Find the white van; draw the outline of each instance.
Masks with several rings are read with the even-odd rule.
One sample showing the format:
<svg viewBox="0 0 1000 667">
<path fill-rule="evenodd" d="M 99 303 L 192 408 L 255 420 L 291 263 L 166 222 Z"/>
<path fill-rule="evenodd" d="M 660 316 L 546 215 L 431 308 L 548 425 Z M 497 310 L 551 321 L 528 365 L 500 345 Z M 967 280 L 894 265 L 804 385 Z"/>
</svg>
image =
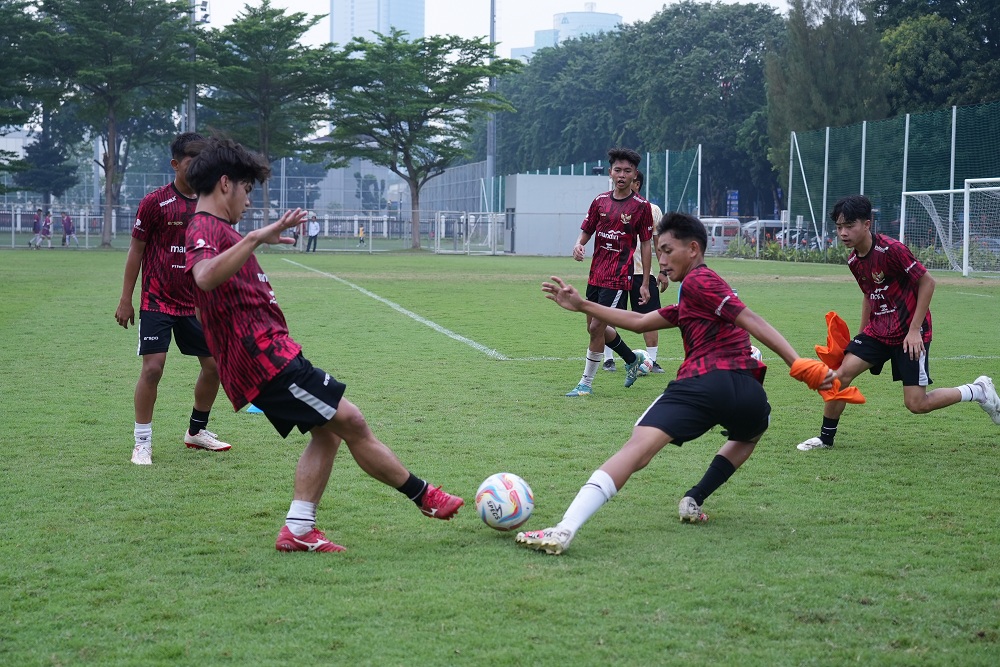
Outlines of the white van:
<svg viewBox="0 0 1000 667">
<path fill-rule="evenodd" d="M 730 241 L 740 235 L 741 225 L 739 219 L 734 217 L 704 217 L 700 219 L 706 229 L 708 239 L 707 240 L 706 255 L 719 255 L 724 253 Z"/>
</svg>

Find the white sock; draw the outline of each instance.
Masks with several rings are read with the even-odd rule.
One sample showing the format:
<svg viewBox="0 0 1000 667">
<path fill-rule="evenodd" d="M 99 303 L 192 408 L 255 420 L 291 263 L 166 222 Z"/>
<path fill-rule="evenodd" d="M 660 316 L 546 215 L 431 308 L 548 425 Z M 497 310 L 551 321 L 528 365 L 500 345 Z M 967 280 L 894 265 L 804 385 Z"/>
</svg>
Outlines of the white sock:
<svg viewBox="0 0 1000 667">
<path fill-rule="evenodd" d="M 602 470 L 596 470 L 585 485 L 580 490 L 570 505 L 557 527 L 568 530 L 573 534 L 609 500 L 616 495 L 617 490 L 611 476 Z"/>
<path fill-rule="evenodd" d="M 961 393 L 961 401 L 963 402 L 976 401 L 982 403 L 986 397 L 983 388 L 979 385 L 972 383 L 956 387 Z"/>
<path fill-rule="evenodd" d="M 136 445 L 151 446 L 151 439 L 152 425 L 151 423 L 143 424 L 136 422 L 134 428 L 134 436 Z"/>
<path fill-rule="evenodd" d="M 604 359 L 605 361 L 613 359 L 613 351 L 610 347 L 606 346 L 604 348 Z"/>
<path fill-rule="evenodd" d="M 315 526 L 316 509 L 317 505 L 306 501 L 298 500 L 292 500 L 290 508 L 286 517 L 286 525 L 293 534 L 297 536 L 301 536 L 310 532 Z"/>
<path fill-rule="evenodd" d="M 588 386 L 592 386 L 594 378 L 601 365 L 603 358 L 601 352 L 595 353 L 588 349 L 586 357 L 585 371 L 581 379 L 580 383 Z"/>
<path fill-rule="evenodd" d="M 647 346 L 646 348 L 647 354 L 652 362 L 656 363 L 658 351 L 658 346 Z"/>
</svg>

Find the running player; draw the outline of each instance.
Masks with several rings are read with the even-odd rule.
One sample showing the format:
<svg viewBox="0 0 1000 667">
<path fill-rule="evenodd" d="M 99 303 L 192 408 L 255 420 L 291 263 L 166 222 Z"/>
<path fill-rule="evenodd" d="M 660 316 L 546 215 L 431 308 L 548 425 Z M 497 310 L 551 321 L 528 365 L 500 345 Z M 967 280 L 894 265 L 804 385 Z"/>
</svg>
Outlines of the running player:
<svg viewBox="0 0 1000 667">
<path fill-rule="evenodd" d="M 996 424 L 1000 424 L 1000 401 L 991 378 L 983 374 L 970 384 L 927 391 L 931 382 L 928 358 L 932 334 L 930 304 L 936 282 L 904 243 L 871 231 L 872 204 L 864 195 L 851 195 L 838 200 L 830 215 L 842 243 L 851 250 L 848 265 L 863 294 L 861 313 L 861 332 L 846 346 L 844 359 L 836 375 L 845 388 L 860 374 L 869 369 L 874 376 L 880 374 L 886 361 L 890 363 L 893 381 L 902 381 L 904 406 L 913 413 L 923 414 L 961 402 L 977 401 Z M 807 451 L 832 447 L 846 402 L 829 401 L 824 404 L 823 419 L 819 436 L 810 438 L 797 445 L 798 450 Z"/>
<path fill-rule="evenodd" d="M 218 362 L 222 384 L 236 411 L 251 402 L 261 410 L 283 438 L 295 428 L 311 436 L 296 468 L 293 501 L 275 544 L 279 551 L 344 551 L 316 527 L 316 509 L 326 487 L 339 446 L 344 442 L 361 469 L 377 480 L 399 490 L 428 517 L 449 520 L 464 503 L 461 498 L 445 493 L 409 472 L 390 449 L 375 437 L 360 410 L 344 397 L 346 386 L 309 362 L 291 336 L 269 280 L 253 253 L 260 244 L 292 243 L 282 232 L 304 222 L 306 213 L 300 209 L 286 212 L 274 223 L 241 236 L 233 229 L 249 204 L 249 194 L 255 183 L 267 180 L 271 169 L 262 157 L 227 139 L 213 138 L 205 142 L 188 170 L 188 180 L 199 196 L 198 209 L 187 231 L 187 270 L 195 280 L 195 301 L 204 324 L 208 343 Z"/>
<path fill-rule="evenodd" d="M 143 361 L 134 396 L 135 422 L 132 464 L 151 465 L 153 411 L 172 335 L 181 354 L 199 357 L 201 369 L 194 388 L 194 403 L 188 428 L 182 440 L 187 447 L 212 451 L 226 451 L 232 447 L 207 430 L 209 415 L 219 389 L 218 370 L 205 341 L 203 330 L 195 315 L 192 278 L 185 273 L 185 230 L 198 202 L 186 179 L 186 170 L 194 154 L 192 146 L 203 137 L 195 133 L 182 133 L 171 144 L 171 166 L 175 172 L 175 179 L 170 183 L 146 195 L 139 205 L 126 261 L 122 294 L 114 318 L 124 328 L 136 323 L 132 297 L 140 270 L 142 274 L 138 354 Z"/>
<path fill-rule="evenodd" d="M 670 212 L 658 223 L 658 261 L 669 280 L 681 285 L 678 303 L 646 314 L 615 309 L 584 300 L 572 286 L 555 277 L 541 286 L 549 299 L 568 310 L 582 312 L 615 326 L 640 333 L 653 329 L 680 328 L 686 354 L 675 379 L 636 421 L 630 439 L 591 476 L 554 528 L 519 533 L 515 540 L 526 547 L 557 555 L 567 549 L 579 528 L 622 488 L 632 474 L 644 468 L 663 447 L 671 443 L 679 446 L 702 435 L 716 425 L 723 425 L 728 440 L 718 452 L 701 480 L 684 494 L 678 506 L 680 521 L 696 523 L 708 520 L 701 506 L 748 459 L 769 424 L 770 407 L 763 386 L 766 366 L 749 355 L 749 334 L 778 354 L 790 368 L 799 356 L 784 337 L 761 317 L 745 306 L 722 278 L 703 263 L 708 239 L 704 225 L 694 216 Z M 817 388 L 830 388 L 835 375 L 829 369 Z"/>
<path fill-rule="evenodd" d="M 589 301 L 613 308 L 625 309 L 627 294 L 632 285 L 633 253 L 638 249 L 640 253 L 642 277 L 639 301 L 644 304 L 649 298 L 648 280 L 650 273 L 651 257 L 650 240 L 654 231 L 650 204 L 633 192 L 632 185 L 641 158 L 635 150 L 616 148 L 608 152 L 613 190 L 601 194 L 592 202 L 573 251 L 574 260 L 583 261 L 589 239 L 595 237 L 595 247 L 585 296 Z M 605 344 L 620 355 L 626 363 L 625 387 L 630 387 L 636 380 L 646 352 L 636 355 L 612 326 L 588 313 L 586 321 L 589 339 L 584 372 L 578 385 L 565 395 L 572 397 L 591 395 L 593 379 L 602 363 Z"/>
</svg>

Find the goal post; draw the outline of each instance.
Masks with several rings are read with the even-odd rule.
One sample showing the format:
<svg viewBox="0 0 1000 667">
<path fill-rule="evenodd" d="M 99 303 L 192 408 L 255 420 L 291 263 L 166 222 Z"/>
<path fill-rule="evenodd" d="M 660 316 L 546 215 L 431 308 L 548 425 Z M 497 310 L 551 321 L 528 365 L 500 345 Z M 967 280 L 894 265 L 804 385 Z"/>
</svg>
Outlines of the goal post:
<svg viewBox="0 0 1000 667">
<path fill-rule="evenodd" d="M 968 276 L 970 272 L 1000 272 L 1000 178 L 966 179 L 963 189 L 909 191 L 902 192 L 899 229 L 900 240 L 908 245 L 926 267 L 962 271 L 963 276 Z"/>
<path fill-rule="evenodd" d="M 435 216 L 434 225 L 434 253 L 439 254 L 497 254 L 499 233 L 502 228 L 503 215 L 484 212 L 449 211 L 438 211 Z"/>
</svg>

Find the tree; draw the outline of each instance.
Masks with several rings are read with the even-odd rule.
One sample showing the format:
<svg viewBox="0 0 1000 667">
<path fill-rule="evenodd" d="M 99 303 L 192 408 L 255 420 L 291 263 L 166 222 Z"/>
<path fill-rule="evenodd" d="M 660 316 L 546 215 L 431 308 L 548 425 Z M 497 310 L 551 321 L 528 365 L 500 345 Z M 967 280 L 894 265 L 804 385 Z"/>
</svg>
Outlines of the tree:
<svg viewBox="0 0 1000 667">
<path fill-rule="evenodd" d="M 50 114 L 46 111 L 44 122 L 35 142 L 25 148 L 25 168 L 14 175 L 14 182 L 22 189 L 42 193 L 44 206 L 47 210 L 51 205 L 51 196 L 59 197 L 78 182 L 77 165 L 70 163 L 70 156 L 64 147 L 58 143 L 51 128 Z"/>
<path fill-rule="evenodd" d="M 389 35 L 378 34 L 376 42 L 356 37 L 339 54 L 338 74 L 331 79 L 333 98 L 329 112 L 333 130 L 321 146 L 333 160 L 332 166 L 344 166 L 355 156 L 386 167 L 398 175 L 408 184 L 411 197 L 412 247 L 420 248 L 419 215 L 420 188 L 429 180 L 443 173 L 444 169 L 465 152 L 475 120 L 489 113 L 513 108 L 499 95 L 489 90 L 488 79 L 516 71 L 521 64 L 511 59 L 494 59 L 495 45 L 486 43 L 482 38 L 466 39 L 455 36 L 435 36 L 408 41 L 405 32 L 393 29 Z"/>
<path fill-rule="evenodd" d="M 326 114 L 327 91 L 334 74 L 333 65 L 337 60 L 329 46 L 305 47 L 300 44 L 301 37 L 321 19 L 323 15 L 310 17 L 303 13 L 286 14 L 284 10 L 272 7 L 269 0 L 264 0 L 259 7 L 245 6 L 243 12 L 228 27 L 211 31 L 206 37 L 200 53 L 213 64 L 203 81 L 214 89 L 203 103 L 218 114 L 218 123 L 230 136 L 265 156 L 270 161 L 312 151 L 312 146 L 306 140 L 317 131 Z M 265 207 L 269 207 L 268 183 L 262 187 Z"/>
<path fill-rule="evenodd" d="M 102 246 L 110 246 L 112 231 L 112 212 L 122 175 L 119 171 L 123 146 L 119 131 L 126 119 L 141 117 L 153 111 L 176 108 L 183 97 L 184 85 L 191 72 L 190 45 L 195 36 L 190 27 L 186 0 L 42 0 L 39 4 L 43 20 L 37 38 L 51 68 L 52 75 L 67 83 L 68 98 L 79 106 L 81 118 L 105 141 L 106 150 L 101 162 L 105 176 L 105 202 Z"/>
<path fill-rule="evenodd" d="M 5 134 L 8 128 L 20 128 L 30 119 L 31 110 L 25 103 L 25 98 L 29 91 L 25 74 L 26 68 L 30 55 L 24 47 L 24 41 L 38 29 L 34 24 L 34 15 L 28 11 L 31 3 L 21 0 L 11 0 L 0 3 L 0 135 Z M 0 173 L 13 173 L 23 168 L 23 164 L 12 151 L 0 151 Z M 14 190 L 0 183 L 0 194 Z"/>
<path fill-rule="evenodd" d="M 859 0 L 791 0 L 788 21 L 788 40 L 784 48 L 769 57 L 766 67 L 768 111 L 768 131 L 771 138 L 770 160 L 784 182 L 788 178 L 789 135 L 792 130 L 803 131 L 885 118 L 889 110 L 884 87 L 884 61 L 875 27 L 861 17 Z"/>
</svg>

